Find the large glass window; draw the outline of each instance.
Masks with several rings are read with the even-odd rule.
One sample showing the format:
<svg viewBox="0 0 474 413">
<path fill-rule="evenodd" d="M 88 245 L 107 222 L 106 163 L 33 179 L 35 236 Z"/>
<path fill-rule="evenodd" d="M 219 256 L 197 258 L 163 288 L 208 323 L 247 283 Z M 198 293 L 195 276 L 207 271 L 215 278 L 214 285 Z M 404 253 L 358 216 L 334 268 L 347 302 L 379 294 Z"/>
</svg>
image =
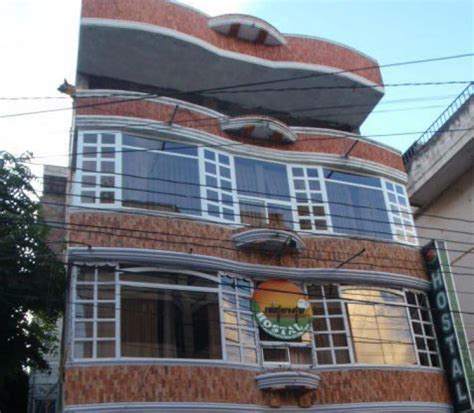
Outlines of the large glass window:
<svg viewBox="0 0 474 413">
<path fill-rule="evenodd" d="M 277 228 L 293 228 L 292 208 L 287 170 L 285 165 L 244 158 L 236 157 L 235 162 L 237 189 L 239 197 L 240 218 L 242 223 L 254 226 L 267 226 Z"/>
<path fill-rule="evenodd" d="M 123 178 L 122 205 L 127 206 L 198 215 L 201 210 L 199 178 L 199 164 L 197 156 L 197 148 L 187 145 L 179 145 L 174 143 L 140 138 L 127 135 L 123 135 Z"/>
<path fill-rule="evenodd" d="M 416 233 L 406 191 L 402 185 L 378 177 L 355 174 L 313 166 L 289 165 L 230 155 L 221 150 L 138 136 L 120 132 L 83 131 L 79 133 L 75 177 L 75 203 L 100 207 L 127 207 L 151 209 L 157 211 L 198 215 L 215 221 L 244 224 L 249 226 L 288 229 L 318 233 L 332 233 L 392 240 L 413 244 L 417 244 Z"/>
<path fill-rule="evenodd" d="M 440 366 L 439 352 L 426 295 L 417 291 L 328 284 L 309 284 L 304 290 L 310 301 L 312 310 L 312 327 L 300 337 L 290 341 L 275 338 L 258 327 L 251 310 L 251 297 L 258 284 L 237 275 L 188 272 L 175 272 L 158 269 L 127 266 L 94 266 L 78 265 L 73 278 L 72 357 L 76 360 L 128 357 L 133 358 L 208 359 L 248 364 L 318 366 L 356 364 Z"/>
<path fill-rule="evenodd" d="M 325 169 L 326 186 L 333 231 L 337 233 L 359 235 L 385 239 L 392 239 L 392 233 L 380 179 L 371 177 L 366 177 L 333 171 Z"/>
<path fill-rule="evenodd" d="M 188 274 L 171 274 L 159 271 L 146 271 L 132 272 L 128 270 L 121 275 L 121 354 L 125 357 L 142 357 L 208 359 L 222 359 L 221 350 L 218 283 Z M 204 285 L 212 285 L 207 287 L 202 286 L 204 280 Z"/>
<path fill-rule="evenodd" d="M 366 289 L 355 287 L 346 287 L 341 290 L 343 298 L 347 300 L 347 310 L 349 317 L 352 338 L 354 343 L 355 359 L 357 363 L 379 364 L 417 364 L 416 355 L 404 295 L 401 291 Z"/>
<path fill-rule="evenodd" d="M 80 266 L 76 271 L 74 287 L 75 292 L 73 333 L 74 339 L 74 359 L 129 357 L 178 358 L 201 359 L 222 359 L 221 330 L 219 303 L 219 285 L 217 277 L 135 268 L 90 267 Z"/>
<path fill-rule="evenodd" d="M 167 289 L 160 289 L 125 286 L 121 288 L 121 352 L 123 357 L 185 358 L 196 359 L 221 359 L 221 351 L 218 304 L 218 297 L 216 293 Z"/>
</svg>

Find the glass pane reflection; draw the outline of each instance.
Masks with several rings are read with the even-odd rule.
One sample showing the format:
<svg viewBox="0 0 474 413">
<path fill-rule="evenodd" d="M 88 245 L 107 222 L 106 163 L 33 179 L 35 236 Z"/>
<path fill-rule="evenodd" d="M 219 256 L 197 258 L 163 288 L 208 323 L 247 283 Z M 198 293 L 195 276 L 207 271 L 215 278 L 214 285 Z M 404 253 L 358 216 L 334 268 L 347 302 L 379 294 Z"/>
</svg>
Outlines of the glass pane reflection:
<svg viewBox="0 0 474 413">
<path fill-rule="evenodd" d="M 351 333 L 354 344 L 355 355 L 357 363 L 382 364 L 416 364 L 416 357 L 410 330 L 410 326 L 405 306 L 392 305 L 396 303 L 404 305 L 404 297 L 396 292 L 356 289 L 343 289 L 342 294 L 343 298 L 351 300 L 347 305 L 351 328 Z M 355 300 L 361 302 L 351 302 Z"/>
</svg>

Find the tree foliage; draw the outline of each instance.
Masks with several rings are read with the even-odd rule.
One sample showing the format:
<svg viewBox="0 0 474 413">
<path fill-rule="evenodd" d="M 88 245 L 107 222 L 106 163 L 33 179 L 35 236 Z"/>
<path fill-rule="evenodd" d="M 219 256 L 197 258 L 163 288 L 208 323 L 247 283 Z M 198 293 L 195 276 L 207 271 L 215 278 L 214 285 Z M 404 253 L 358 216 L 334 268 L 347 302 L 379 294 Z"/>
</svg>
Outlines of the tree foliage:
<svg viewBox="0 0 474 413">
<path fill-rule="evenodd" d="M 58 345 L 56 323 L 63 311 L 66 286 L 64 268 L 48 245 L 47 238 L 48 230 L 42 219 L 41 206 L 33 187 L 34 177 L 23 161 L 29 159 L 29 154 L 19 159 L 8 153 L 0 151 L 0 411 L 2 395 L 13 381 L 24 376 L 24 372 L 29 368 L 44 370 L 48 368 L 44 355 Z"/>
</svg>

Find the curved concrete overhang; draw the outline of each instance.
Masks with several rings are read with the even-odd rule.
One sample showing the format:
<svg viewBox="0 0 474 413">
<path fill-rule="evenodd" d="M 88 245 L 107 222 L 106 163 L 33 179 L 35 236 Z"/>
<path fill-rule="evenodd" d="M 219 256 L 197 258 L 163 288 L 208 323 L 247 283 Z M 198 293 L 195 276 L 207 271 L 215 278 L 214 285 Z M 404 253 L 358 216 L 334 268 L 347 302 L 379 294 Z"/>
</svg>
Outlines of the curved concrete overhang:
<svg viewBox="0 0 474 413">
<path fill-rule="evenodd" d="M 258 375 L 255 378 L 257 385 L 260 390 L 271 390 L 275 391 L 284 390 L 315 390 L 319 387 L 320 377 L 318 374 L 296 371 L 279 371 L 275 372 L 271 372 Z"/>
<path fill-rule="evenodd" d="M 235 234 L 231 237 L 238 249 L 252 249 L 256 248 L 260 251 L 279 253 L 301 252 L 305 247 L 302 239 L 295 233 L 289 231 L 266 228 L 259 229 L 244 230 Z"/>
<path fill-rule="evenodd" d="M 286 125 L 284 123 L 270 117 L 257 115 L 251 116 L 243 116 L 239 117 L 222 119 L 220 122 L 221 127 L 224 131 L 252 139 L 263 141 L 273 142 L 294 143 L 297 138 L 296 134 Z"/>
<path fill-rule="evenodd" d="M 235 145 L 235 141 L 204 131 L 175 124 L 171 125 L 166 121 L 157 121 L 152 119 L 118 116 L 75 115 L 75 126 L 79 129 L 102 129 L 106 128 L 144 134 L 172 140 L 178 138 L 182 143 L 199 144 L 213 146 L 224 146 L 228 152 L 235 155 L 248 157 L 250 152 L 254 156 L 263 160 L 287 163 L 298 163 L 346 170 L 350 172 L 380 176 L 404 184 L 408 181 L 406 172 L 365 159 L 348 157 L 327 153 L 287 151 L 264 147 L 259 147 L 248 144 Z"/>
<path fill-rule="evenodd" d="M 383 95 L 383 87 L 378 83 L 363 77 L 356 71 L 345 70 L 322 61 L 318 63 L 263 58 L 218 47 L 200 38 L 166 27 L 140 22 L 111 19 L 83 18 L 81 25 L 78 64 L 78 73 L 103 80 L 110 79 L 130 85 L 131 89 L 145 88 L 170 96 L 179 96 L 188 99 L 212 100 L 213 104 L 224 109 L 227 114 L 236 116 L 265 111 L 272 116 L 290 118 L 294 124 L 306 125 L 328 125 L 346 130 L 357 130 Z M 356 112 L 338 111 L 321 115 L 322 109 L 341 103 L 358 106 L 364 109 Z"/>
<path fill-rule="evenodd" d="M 208 24 L 210 28 L 221 34 L 253 43 L 262 44 L 269 46 L 278 46 L 287 44 L 286 40 L 284 37 L 276 28 L 265 21 L 256 17 L 244 14 L 227 14 L 218 16 L 209 19 Z"/>
<path fill-rule="evenodd" d="M 90 248 L 75 247 L 67 249 L 70 262 L 116 262 L 138 264 L 148 264 L 160 266 L 172 269 L 192 269 L 196 271 L 224 271 L 252 277 L 267 277 L 303 281 L 342 283 L 351 283 L 365 285 L 373 285 L 397 288 L 410 288 L 426 291 L 430 289 L 431 283 L 425 280 L 400 274 L 381 272 L 334 268 L 299 268 L 254 264 L 211 256 L 171 251 L 143 249 L 137 248 L 94 247 Z"/>
</svg>

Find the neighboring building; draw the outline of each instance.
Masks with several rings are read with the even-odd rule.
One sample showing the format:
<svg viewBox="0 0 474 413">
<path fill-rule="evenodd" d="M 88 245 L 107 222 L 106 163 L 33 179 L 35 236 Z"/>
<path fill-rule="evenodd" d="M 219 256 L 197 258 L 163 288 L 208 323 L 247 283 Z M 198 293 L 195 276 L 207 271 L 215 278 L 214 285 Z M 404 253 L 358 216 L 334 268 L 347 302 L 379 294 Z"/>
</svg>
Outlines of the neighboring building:
<svg viewBox="0 0 474 413">
<path fill-rule="evenodd" d="M 449 255 L 455 287 L 455 291 L 452 291 L 452 300 L 458 301 L 461 318 L 467 337 L 471 360 L 474 356 L 474 175 L 474 85 L 472 82 L 452 103 L 404 155 L 404 160 L 409 179 L 407 188 L 409 197 L 415 212 L 415 220 L 421 244 L 425 244 L 431 239 L 445 240 Z"/>
<path fill-rule="evenodd" d="M 48 238 L 50 248 L 60 256 L 62 256 L 65 250 L 65 242 L 66 232 L 64 223 L 65 219 L 65 207 L 67 187 L 69 168 L 50 165 L 45 165 L 43 173 L 43 193 L 41 197 L 41 201 L 44 221 L 50 226 Z M 28 413 L 55 413 L 60 411 L 61 399 L 60 360 L 61 336 L 63 328 L 63 318 L 57 321 L 57 329 L 58 341 L 57 345 L 45 358 L 49 366 L 49 371 L 42 372 L 33 370 L 30 375 L 29 381 L 28 404 Z"/>
<path fill-rule="evenodd" d="M 385 412 L 451 412 L 450 399 L 426 296 L 430 287 L 409 208 L 403 162 L 398 151 L 359 136 L 359 127 L 384 94 L 377 61 L 345 46 L 306 36 L 283 35 L 271 25 L 255 17 L 234 14 L 211 18 L 185 6 L 161 0 L 83 0 L 75 100 L 73 158 L 67 203 L 67 257 L 71 272 L 65 340 L 64 403 L 65 412 L 208 412 L 263 412 L 280 406 L 280 411 Z"/>
</svg>

